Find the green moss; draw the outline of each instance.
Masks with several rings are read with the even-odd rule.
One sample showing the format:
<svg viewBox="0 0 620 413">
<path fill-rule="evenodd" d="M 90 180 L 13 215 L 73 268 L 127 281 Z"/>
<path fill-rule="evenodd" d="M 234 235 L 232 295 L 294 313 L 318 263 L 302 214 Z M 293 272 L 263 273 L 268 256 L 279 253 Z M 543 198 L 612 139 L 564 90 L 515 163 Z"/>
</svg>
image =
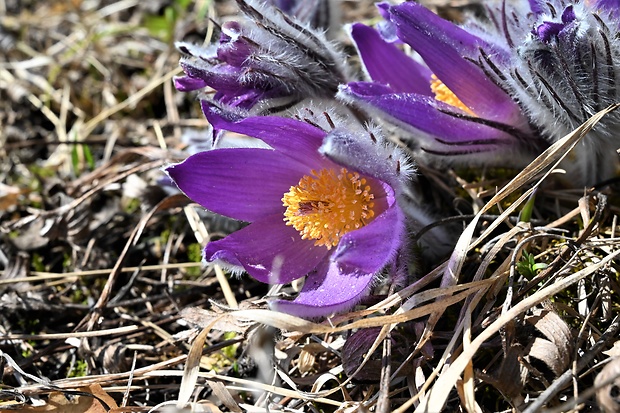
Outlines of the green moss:
<svg viewBox="0 0 620 413">
<path fill-rule="evenodd" d="M 49 178 L 54 177 L 56 174 L 56 170 L 50 167 L 44 167 L 40 165 L 34 163 L 29 165 L 28 166 L 28 170 L 33 174 L 41 178 Z"/>
<path fill-rule="evenodd" d="M 36 271 L 42 272 L 46 271 L 46 266 L 45 268 L 43 257 L 37 253 L 33 253 L 32 255 L 31 262 L 32 268 Z"/>
<path fill-rule="evenodd" d="M 222 349 L 223 354 L 230 359 L 234 359 L 236 355 L 237 349 L 239 345 L 240 344 L 233 344 Z M 230 340 L 235 338 L 237 334 L 234 332 L 227 332 L 225 333 L 224 334 L 224 340 Z"/>
<path fill-rule="evenodd" d="M 86 361 L 79 359 L 78 359 L 74 365 L 67 371 L 67 378 L 76 377 L 83 377 L 87 375 L 88 371 L 88 366 Z"/>
<path fill-rule="evenodd" d="M 159 238 L 162 245 L 165 245 L 168 241 L 171 234 L 171 233 L 170 229 L 164 229 L 160 234 Z"/>
<path fill-rule="evenodd" d="M 30 357 L 33 353 L 32 349 L 31 348 L 27 348 L 29 349 L 22 350 L 21 354 L 22 358 L 26 359 L 26 358 Z"/>
<path fill-rule="evenodd" d="M 192 262 L 202 262 L 202 246 L 198 243 L 193 243 L 187 246 L 187 252 L 188 260 Z M 191 277 L 197 277 L 201 275 L 202 271 L 201 267 L 193 267 L 187 269 L 187 274 Z"/>
<path fill-rule="evenodd" d="M 125 205 L 124 207 L 124 211 L 129 214 L 132 214 L 140 210 L 141 202 L 139 199 L 135 198 L 131 198 Z"/>
<path fill-rule="evenodd" d="M 72 303 L 76 304 L 80 304 L 87 305 L 90 292 L 86 289 L 77 287 L 73 292 L 70 297 Z"/>
</svg>

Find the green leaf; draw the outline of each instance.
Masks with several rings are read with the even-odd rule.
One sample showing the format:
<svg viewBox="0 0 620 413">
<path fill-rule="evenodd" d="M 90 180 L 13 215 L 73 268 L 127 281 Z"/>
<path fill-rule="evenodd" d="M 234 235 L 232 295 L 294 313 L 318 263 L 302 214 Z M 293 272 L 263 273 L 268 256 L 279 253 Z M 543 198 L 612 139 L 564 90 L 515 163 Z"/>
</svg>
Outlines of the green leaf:
<svg viewBox="0 0 620 413">
<path fill-rule="evenodd" d="M 534 255 L 529 253 L 525 249 L 522 253 L 522 257 L 520 261 L 516 265 L 516 270 L 523 276 L 529 279 L 537 275 L 538 272 L 548 267 L 548 264 L 544 263 L 536 263 Z"/>
<path fill-rule="evenodd" d="M 535 201 L 536 197 L 536 191 L 534 191 L 531 195 L 528 200 L 524 205 L 520 213 L 519 217 L 519 221 L 524 222 L 530 222 L 533 211 Z"/>
<path fill-rule="evenodd" d="M 171 30 L 172 30 L 167 11 L 170 8 L 167 8 L 163 16 L 153 16 L 155 15 L 146 16 L 144 21 L 144 25 L 152 36 L 157 37 L 165 41 L 169 41 L 171 37 Z"/>
<path fill-rule="evenodd" d="M 87 145 L 82 145 L 83 154 L 87 164 L 90 170 L 94 170 L 95 168 L 95 162 L 92 153 L 89 146 Z"/>
</svg>

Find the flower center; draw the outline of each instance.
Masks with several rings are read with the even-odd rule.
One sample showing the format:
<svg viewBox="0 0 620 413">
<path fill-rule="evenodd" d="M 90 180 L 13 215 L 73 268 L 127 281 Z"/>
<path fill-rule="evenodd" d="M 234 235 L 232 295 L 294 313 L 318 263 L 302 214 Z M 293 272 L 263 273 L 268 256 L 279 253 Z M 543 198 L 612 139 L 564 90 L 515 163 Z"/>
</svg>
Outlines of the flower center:
<svg viewBox="0 0 620 413">
<path fill-rule="evenodd" d="M 431 77 L 431 90 L 435 95 L 435 99 L 441 101 L 450 105 L 456 107 L 473 116 L 476 116 L 474 112 L 461 101 L 440 79 L 438 79 L 436 75 L 432 74 Z"/>
<path fill-rule="evenodd" d="M 324 246 L 330 249 L 338 244 L 341 237 L 348 232 L 358 229 L 368 224 L 374 218 L 374 196 L 365 178 L 361 178 L 358 173 L 351 173 L 344 168 L 337 171 L 332 169 L 312 170 L 310 174 L 303 176 L 297 185 L 291 187 L 289 192 L 285 193 L 282 199 L 283 204 L 286 208 L 284 219 L 287 225 L 292 226 L 298 231 L 303 239 L 315 239 L 315 246 Z"/>
</svg>

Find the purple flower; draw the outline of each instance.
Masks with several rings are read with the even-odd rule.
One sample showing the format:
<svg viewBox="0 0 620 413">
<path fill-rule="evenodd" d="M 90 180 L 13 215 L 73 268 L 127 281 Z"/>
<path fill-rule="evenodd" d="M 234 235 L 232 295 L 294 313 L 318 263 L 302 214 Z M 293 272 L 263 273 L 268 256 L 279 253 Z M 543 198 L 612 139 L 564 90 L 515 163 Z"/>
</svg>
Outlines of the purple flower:
<svg viewBox="0 0 620 413">
<path fill-rule="evenodd" d="M 181 42 L 176 45 L 184 56 L 180 63 L 185 72 L 184 76 L 175 79 L 175 86 L 182 91 L 190 91 L 208 88 L 215 90 L 215 94 L 211 97 L 203 94 L 202 99 L 216 101 L 221 104 L 248 109 L 254 108 L 254 112 L 261 113 L 272 112 L 288 108 L 307 98 L 334 98 L 338 85 L 347 80 L 343 56 L 327 41 L 322 33 L 268 5 L 255 0 L 237 0 L 239 6 L 246 18 L 238 21 L 230 21 L 222 24 L 219 44 L 206 47 Z M 288 5 L 292 12 L 306 10 L 296 1 Z"/>
<path fill-rule="evenodd" d="M 479 163 L 521 167 L 549 145 L 572 131 L 596 112 L 620 100 L 620 53 L 618 1 L 562 1 L 522 0 L 515 3 L 502 2 L 497 6 L 488 6 L 488 22 L 474 19 L 461 27 L 444 20 L 418 4 L 409 2 L 394 6 L 379 4 L 379 10 L 386 20 L 377 31 L 361 24 L 352 25 L 351 32 L 371 82 L 354 82 L 342 87 L 339 95 L 345 100 L 378 112 L 386 119 L 412 133 L 420 150 L 435 159 L 475 161 Z M 618 165 L 617 149 L 620 145 L 620 116 L 616 113 L 605 118 L 576 149 L 573 158 L 564 165 L 573 184 L 591 184 L 613 176 Z M 397 46 L 398 41 L 410 45 L 419 57 L 413 59 Z"/>
<path fill-rule="evenodd" d="M 404 215 L 398 202 L 410 177 L 411 168 L 399 151 L 386 143 L 377 131 L 353 130 L 333 126 L 331 118 L 326 119 L 329 126 L 322 128 L 317 123 L 272 116 L 258 117 L 243 117 L 207 105 L 206 116 L 214 127 L 258 138 L 270 147 L 217 149 L 192 155 L 185 162 L 167 167 L 167 173 L 187 196 L 211 211 L 251 224 L 223 239 L 209 242 L 204 251 L 205 259 L 210 262 L 217 261 L 234 270 L 243 270 L 263 283 L 282 284 L 306 276 L 304 286 L 294 301 L 279 300 L 272 303 L 275 309 L 303 317 L 320 317 L 349 309 L 368 293 L 378 273 L 386 266 L 393 263 L 404 241 Z"/>
</svg>

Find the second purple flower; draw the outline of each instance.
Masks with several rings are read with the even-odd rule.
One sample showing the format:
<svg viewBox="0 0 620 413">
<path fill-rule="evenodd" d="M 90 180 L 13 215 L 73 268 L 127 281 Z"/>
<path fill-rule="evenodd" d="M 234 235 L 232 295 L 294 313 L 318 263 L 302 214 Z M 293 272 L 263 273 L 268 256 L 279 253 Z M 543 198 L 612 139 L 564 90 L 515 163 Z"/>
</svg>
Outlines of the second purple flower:
<svg viewBox="0 0 620 413">
<path fill-rule="evenodd" d="M 487 5 L 488 20 L 472 18 L 462 27 L 446 21 L 419 4 L 407 2 L 393 6 L 382 2 L 378 7 L 385 20 L 376 30 L 361 24 L 351 26 L 351 34 L 372 82 L 353 82 L 341 88 L 340 97 L 371 110 L 409 132 L 420 154 L 436 160 L 522 168 L 544 149 L 575 129 L 594 114 L 620 99 L 620 60 L 620 26 L 618 1 L 521 0 Z M 591 185 L 616 176 L 620 166 L 618 154 L 620 114 L 612 113 L 602 120 L 579 145 L 564 165 L 568 185 Z M 398 47 L 399 42 L 408 44 L 418 54 L 411 57 Z"/>
</svg>

